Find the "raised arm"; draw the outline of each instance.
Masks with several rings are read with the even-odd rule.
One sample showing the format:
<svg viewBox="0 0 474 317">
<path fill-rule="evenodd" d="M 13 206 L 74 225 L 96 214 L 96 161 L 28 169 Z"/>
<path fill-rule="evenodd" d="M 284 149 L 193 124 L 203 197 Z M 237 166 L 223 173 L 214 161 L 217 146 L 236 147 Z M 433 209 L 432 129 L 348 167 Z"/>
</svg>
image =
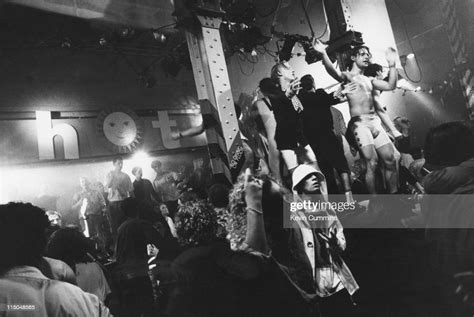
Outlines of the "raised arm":
<svg viewBox="0 0 474 317">
<path fill-rule="evenodd" d="M 374 79 L 372 82 L 374 89 L 385 91 L 394 90 L 396 87 L 396 85 L 398 77 L 398 73 L 397 71 L 395 62 L 397 57 L 397 53 L 394 48 L 389 48 L 386 52 L 386 59 L 389 66 L 389 78 L 388 82 L 384 80 L 378 79 Z"/>
<path fill-rule="evenodd" d="M 335 68 L 330 59 L 326 51 L 326 49 L 323 43 L 318 40 L 317 39 L 313 45 L 313 46 L 316 52 L 320 54 L 324 66 L 329 75 L 333 77 L 336 81 L 342 82 L 346 81 L 346 78 L 344 74 L 339 70 Z"/>
<path fill-rule="evenodd" d="M 205 130 L 204 125 L 202 122 L 200 125 L 193 127 L 190 128 L 182 131 L 173 132 L 172 131 L 170 135 L 173 140 L 175 140 L 186 137 L 190 137 L 198 135 L 204 132 Z"/>
</svg>

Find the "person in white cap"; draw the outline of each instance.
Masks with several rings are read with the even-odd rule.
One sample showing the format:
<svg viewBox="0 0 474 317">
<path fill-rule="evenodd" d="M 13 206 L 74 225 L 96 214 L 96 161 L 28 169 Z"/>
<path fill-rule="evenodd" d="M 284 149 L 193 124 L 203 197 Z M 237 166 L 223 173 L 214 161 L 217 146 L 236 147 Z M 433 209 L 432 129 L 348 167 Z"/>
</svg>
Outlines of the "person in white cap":
<svg viewBox="0 0 474 317">
<path fill-rule="evenodd" d="M 308 165 L 299 165 L 292 174 L 294 202 L 303 202 L 322 203 L 318 206 L 314 205 L 308 210 L 295 211 L 299 217 L 294 217 L 300 229 L 306 254 L 311 265 L 317 295 L 321 297 L 320 306 L 322 316 L 342 316 L 353 310 L 352 295 L 360 288 L 351 272 L 341 257 L 341 253 L 345 250 L 346 242 L 343 232 L 343 228 L 334 210 L 330 207 L 327 196 L 326 182 L 323 174 L 312 166 Z"/>
</svg>

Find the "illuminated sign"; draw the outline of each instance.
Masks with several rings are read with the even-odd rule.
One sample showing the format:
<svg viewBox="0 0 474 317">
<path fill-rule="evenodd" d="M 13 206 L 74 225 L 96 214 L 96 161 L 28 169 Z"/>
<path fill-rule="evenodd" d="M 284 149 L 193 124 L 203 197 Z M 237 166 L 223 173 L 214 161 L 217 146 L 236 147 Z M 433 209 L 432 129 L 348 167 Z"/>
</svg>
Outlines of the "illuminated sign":
<svg viewBox="0 0 474 317">
<path fill-rule="evenodd" d="M 54 126 L 52 125 L 51 114 L 49 111 L 36 111 L 36 121 L 38 144 L 39 159 L 44 160 L 55 159 L 54 146 L 54 138 L 58 136 L 62 137 L 64 145 L 64 157 L 67 159 L 79 159 L 79 151 L 78 134 L 74 127 L 66 123 L 62 123 Z"/>
<path fill-rule="evenodd" d="M 78 112 L 62 112 L 55 114 L 49 111 L 35 111 L 33 116 L 29 118 L 33 120 L 10 119 L 2 120 L 0 126 L 0 133 L 6 137 L 1 145 L 0 162 L 4 164 L 35 162 L 39 160 L 78 159 L 108 156 L 117 153 L 128 153 L 140 150 L 149 152 L 162 150 L 206 146 L 207 142 L 205 134 L 180 140 L 171 140 L 170 133 L 178 129 L 183 130 L 196 125 L 202 120 L 199 111 L 178 110 L 158 111 L 139 110 L 140 117 L 130 110 L 114 108 L 116 109 L 101 112 L 97 115 L 87 112 L 83 115 Z M 64 155 L 58 151 L 57 137 L 62 139 Z"/>
</svg>

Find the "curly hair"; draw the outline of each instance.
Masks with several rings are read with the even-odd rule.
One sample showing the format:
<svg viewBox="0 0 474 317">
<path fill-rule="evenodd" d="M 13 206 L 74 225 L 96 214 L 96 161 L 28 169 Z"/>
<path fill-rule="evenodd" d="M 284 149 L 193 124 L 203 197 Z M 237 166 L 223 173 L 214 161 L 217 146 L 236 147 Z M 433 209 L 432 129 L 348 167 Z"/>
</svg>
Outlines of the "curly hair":
<svg viewBox="0 0 474 317">
<path fill-rule="evenodd" d="M 175 217 L 175 224 L 178 236 L 178 240 L 181 245 L 188 246 L 192 246 L 207 245 L 221 238 L 223 234 L 223 229 L 219 224 L 217 215 L 212 205 L 205 200 L 192 200 L 181 205 Z"/>
<path fill-rule="evenodd" d="M 229 208 L 219 214 L 219 217 L 224 224 L 227 232 L 227 237 L 233 250 L 239 250 L 245 248 L 244 244 L 247 231 L 247 215 L 245 199 L 244 182 L 244 175 L 240 175 L 233 189 L 229 195 Z M 264 213 L 265 223 L 265 228 L 269 244 L 271 245 L 271 236 L 274 231 L 283 228 L 283 215 L 279 212 L 283 207 L 283 196 L 290 192 L 280 184 L 276 179 L 269 175 L 254 176 L 263 180 L 262 195 L 262 205 Z"/>
</svg>

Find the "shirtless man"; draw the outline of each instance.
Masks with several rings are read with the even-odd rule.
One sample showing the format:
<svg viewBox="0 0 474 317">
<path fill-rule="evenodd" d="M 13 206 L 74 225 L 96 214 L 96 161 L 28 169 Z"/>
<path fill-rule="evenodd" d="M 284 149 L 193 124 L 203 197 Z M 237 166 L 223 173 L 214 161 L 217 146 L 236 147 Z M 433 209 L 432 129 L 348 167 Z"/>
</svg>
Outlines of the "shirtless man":
<svg viewBox="0 0 474 317">
<path fill-rule="evenodd" d="M 393 193 L 397 192 L 397 183 L 398 183 L 394 153 L 394 148 L 387 134 L 383 128 L 380 119 L 375 113 L 374 90 L 386 91 L 395 89 L 397 78 L 397 71 L 395 67 L 395 63 L 397 55 L 395 50 L 391 48 L 387 49 L 386 58 L 390 69 L 388 82 L 383 80 L 364 76 L 364 70 L 370 63 L 371 55 L 369 49 L 364 46 L 357 47 L 352 50 L 350 56 L 353 63 L 350 71 L 346 71 L 342 72 L 334 67 L 327 54 L 325 47 L 320 41 L 315 41 L 314 48 L 322 57 L 323 63 L 328 73 L 334 78 L 340 82 L 345 83 L 357 83 L 357 90 L 347 93 L 350 113 L 354 123 L 352 130 L 357 141 L 360 153 L 366 162 L 367 170 L 365 177 L 366 185 L 370 193 L 376 194 L 375 177 L 375 172 L 378 165 L 379 157 L 385 167 L 384 172 L 386 185 L 389 193 Z"/>
<path fill-rule="evenodd" d="M 380 118 L 383 124 L 390 132 L 394 140 L 399 139 L 404 137 L 398 130 L 395 126 L 393 121 L 389 117 L 385 107 L 380 103 L 380 98 L 381 92 L 375 89 L 374 89 L 373 93 L 374 99 L 375 105 L 374 103 L 376 113 Z M 384 78 L 383 73 L 383 67 L 380 65 L 375 63 L 371 63 L 365 70 L 363 74 L 370 78 L 371 77 L 381 80 L 385 79 Z"/>
</svg>

